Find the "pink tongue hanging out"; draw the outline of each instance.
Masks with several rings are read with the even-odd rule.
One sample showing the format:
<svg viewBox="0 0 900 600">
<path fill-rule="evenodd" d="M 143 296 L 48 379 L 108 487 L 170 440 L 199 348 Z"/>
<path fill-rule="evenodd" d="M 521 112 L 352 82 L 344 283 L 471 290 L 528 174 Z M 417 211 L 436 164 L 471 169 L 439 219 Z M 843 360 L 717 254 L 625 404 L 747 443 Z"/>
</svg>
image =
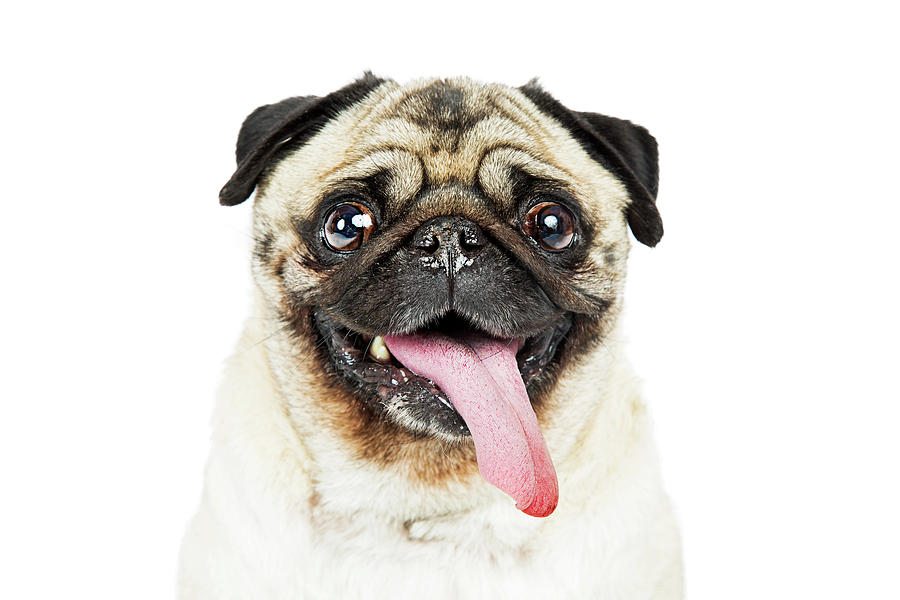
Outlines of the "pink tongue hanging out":
<svg viewBox="0 0 900 600">
<path fill-rule="evenodd" d="M 518 340 L 500 340 L 470 333 L 457 339 L 442 334 L 430 332 L 425 334 L 389 336 L 383 338 L 393 355 L 408 368 L 439 386 L 465 421 L 473 437 L 480 472 L 486 480 L 511 496 L 520 510 L 532 516 L 545 517 L 552 513 L 558 503 L 558 484 L 556 474 L 517 366 L 515 355 L 519 347 Z"/>
</svg>

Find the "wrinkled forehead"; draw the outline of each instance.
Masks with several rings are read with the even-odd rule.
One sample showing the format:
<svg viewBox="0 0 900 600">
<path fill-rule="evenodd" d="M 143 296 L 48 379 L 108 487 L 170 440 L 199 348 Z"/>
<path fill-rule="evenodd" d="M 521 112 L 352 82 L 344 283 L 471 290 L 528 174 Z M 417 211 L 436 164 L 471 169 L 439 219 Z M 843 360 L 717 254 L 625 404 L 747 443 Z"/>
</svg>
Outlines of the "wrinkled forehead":
<svg viewBox="0 0 900 600">
<path fill-rule="evenodd" d="M 320 193 L 344 181 L 383 176 L 386 190 L 396 201 L 412 199 L 426 187 L 449 184 L 480 187 L 486 194 L 495 198 L 510 198 L 512 167 L 536 178 L 561 183 L 577 194 L 585 181 L 598 175 L 619 187 L 618 182 L 590 159 L 561 127 L 542 113 L 518 90 L 497 84 L 480 84 L 467 79 L 425 81 L 403 86 L 389 81 L 374 91 L 362 102 L 333 119 L 306 145 L 280 163 L 270 179 L 286 193 L 296 190 L 293 201 L 305 206 L 316 200 L 309 195 L 314 189 Z"/>
</svg>

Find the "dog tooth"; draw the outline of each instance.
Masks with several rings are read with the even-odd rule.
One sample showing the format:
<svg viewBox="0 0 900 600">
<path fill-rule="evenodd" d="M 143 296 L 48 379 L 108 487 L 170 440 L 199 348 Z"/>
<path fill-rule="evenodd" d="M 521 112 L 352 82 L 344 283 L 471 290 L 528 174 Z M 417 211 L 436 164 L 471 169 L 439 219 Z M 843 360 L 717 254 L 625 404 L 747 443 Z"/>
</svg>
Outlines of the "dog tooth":
<svg viewBox="0 0 900 600">
<path fill-rule="evenodd" d="M 386 363 L 390 361 L 391 355 L 384 341 L 383 337 L 379 335 L 374 337 L 369 347 L 369 352 L 372 358 L 380 362 Z"/>
</svg>

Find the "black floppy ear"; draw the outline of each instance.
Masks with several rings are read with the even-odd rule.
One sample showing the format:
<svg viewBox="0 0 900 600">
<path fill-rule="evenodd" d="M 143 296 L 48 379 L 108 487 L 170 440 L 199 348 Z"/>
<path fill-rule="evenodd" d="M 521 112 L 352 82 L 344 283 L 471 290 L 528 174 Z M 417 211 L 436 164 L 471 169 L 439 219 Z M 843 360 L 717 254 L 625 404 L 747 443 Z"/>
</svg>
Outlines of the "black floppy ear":
<svg viewBox="0 0 900 600">
<path fill-rule="evenodd" d="M 662 220 L 655 203 L 658 189 L 658 153 L 656 141 L 646 129 L 629 121 L 593 113 L 570 111 L 534 82 L 519 88 L 541 111 L 559 121 L 594 159 L 598 161 L 624 183 L 632 200 L 626 211 L 627 221 L 636 239 L 649 247 L 656 246 L 663 234 Z"/>
<path fill-rule="evenodd" d="M 362 78 L 343 88 L 324 97 L 309 96 L 289 98 L 277 103 L 256 108 L 245 120 L 240 131 L 236 147 L 237 169 L 219 193 L 220 204 L 227 206 L 239 205 L 250 196 L 263 172 L 289 142 L 291 148 L 295 148 L 307 141 L 320 130 L 321 126 L 344 109 L 358 102 L 385 81 L 367 72 Z"/>
</svg>

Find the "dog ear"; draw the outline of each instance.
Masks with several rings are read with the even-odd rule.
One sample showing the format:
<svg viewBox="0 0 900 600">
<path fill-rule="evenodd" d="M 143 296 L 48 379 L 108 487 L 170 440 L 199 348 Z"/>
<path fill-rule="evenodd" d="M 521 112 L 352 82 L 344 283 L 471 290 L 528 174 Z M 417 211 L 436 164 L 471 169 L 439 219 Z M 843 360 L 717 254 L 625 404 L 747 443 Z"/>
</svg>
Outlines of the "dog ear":
<svg viewBox="0 0 900 600">
<path fill-rule="evenodd" d="M 251 195 L 260 177 L 265 170 L 288 144 L 294 149 L 306 142 L 328 121 L 344 109 L 362 100 L 366 95 L 385 81 L 367 71 L 362 78 L 324 97 L 309 96 L 289 98 L 277 103 L 256 108 L 243 122 L 236 146 L 237 169 L 219 193 L 220 205 L 233 206 L 241 203 Z"/>
<path fill-rule="evenodd" d="M 656 203 L 658 184 L 658 153 L 656 141 L 646 129 L 628 121 L 594 113 L 570 111 L 533 81 L 519 88 L 542 112 L 558 120 L 594 159 L 600 163 L 625 184 L 631 198 L 626 214 L 627 221 L 636 239 L 649 247 L 656 246 L 663 234 L 663 225 Z"/>
</svg>

